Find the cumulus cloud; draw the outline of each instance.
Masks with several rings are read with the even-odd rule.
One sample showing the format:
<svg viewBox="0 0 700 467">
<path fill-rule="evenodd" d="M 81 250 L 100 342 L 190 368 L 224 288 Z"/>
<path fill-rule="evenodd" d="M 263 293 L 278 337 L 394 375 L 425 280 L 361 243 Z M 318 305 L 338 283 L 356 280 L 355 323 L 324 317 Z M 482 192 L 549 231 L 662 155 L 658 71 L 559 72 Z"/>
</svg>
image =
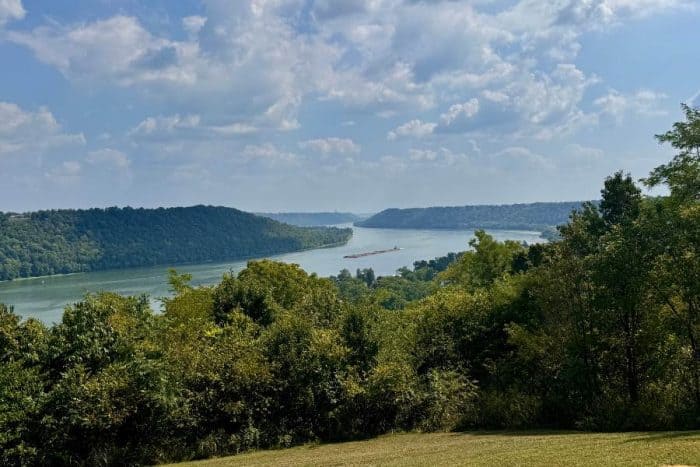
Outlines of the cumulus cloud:
<svg viewBox="0 0 700 467">
<path fill-rule="evenodd" d="M 464 162 L 469 160 L 468 155 L 461 153 L 457 153 L 445 147 L 441 147 L 437 149 L 419 149 L 413 148 L 409 150 L 409 159 L 414 162 L 423 163 L 429 163 L 432 165 L 440 164 L 449 166 L 459 162 Z"/>
<path fill-rule="evenodd" d="M 181 180 L 205 177 L 213 180 L 240 168 L 246 175 L 263 173 L 265 168 L 294 168 L 299 176 L 310 166 L 363 169 L 382 167 L 391 172 L 441 166 L 450 174 L 449 163 L 474 159 L 511 169 L 551 166 L 549 145 L 561 148 L 574 159 L 596 161 L 596 150 L 567 146 L 568 136 L 607 117 L 620 121 L 632 115 L 656 115 L 665 95 L 649 91 L 600 91 L 597 85 L 606 82 L 577 61 L 584 36 L 663 11 L 692 7 L 693 0 L 570 0 L 547 2 L 536 0 L 483 1 L 429 0 L 202 0 L 197 15 L 174 19 L 167 27 L 156 25 L 140 10 L 123 4 L 111 18 L 105 11 L 67 20 L 35 16 L 29 24 L 12 24 L 26 14 L 19 0 L 0 0 L 0 23 L 3 39 L 25 47 L 41 62 L 57 70 L 78 89 L 97 90 L 92 96 L 112 95 L 114 87 L 137 118 L 129 131 L 110 127 L 111 137 L 97 143 L 118 148 L 126 139 L 129 155 L 110 148 L 75 156 L 84 174 L 101 166 L 139 168 L 143 160 L 164 162 L 164 173 Z M 19 110 L 28 120 L 13 130 L 16 118 L 0 107 L 0 155 L 42 151 L 85 142 L 81 134 L 66 134 L 47 109 Z M 337 134 L 354 135 L 366 133 L 361 145 Z M 69 174 L 71 166 L 55 168 Z M 416 144 L 429 147 L 407 149 Z"/>
<path fill-rule="evenodd" d="M 472 119 L 479 111 L 479 102 L 477 98 L 472 98 L 465 102 L 454 104 L 450 106 L 447 112 L 443 113 L 440 117 L 440 123 L 436 131 L 460 131 L 460 129 L 467 128 L 470 126 Z"/>
<path fill-rule="evenodd" d="M 440 118 L 442 124 L 446 126 L 450 126 L 458 119 L 462 117 L 467 118 L 473 117 L 479 111 L 479 101 L 475 97 L 466 102 L 461 104 L 453 104 L 446 113 L 442 114 Z"/>
<path fill-rule="evenodd" d="M 126 154 L 118 150 L 110 148 L 105 148 L 89 152 L 87 157 L 86 162 L 94 166 L 99 166 L 118 169 L 121 170 L 125 170 L 129 168 L 131 164 L 131 162 Z"/>
<path fill-rule="evenodd" d="M 259 162 L 269 167 L 273 168 L 281 166 L 297 165 L 299 162 L 299 156 L 293 153 L 284 150 L 271 143 L 266 143 L 257 145 L 246 145 L 241 154 L 245 162 Z"/>
<path fill-rule="evenodd" d="M 630 94 L 624 94 L 617 91 L 618 90 L 610 89 L 607 94 L 595 99 L 594 105 L 597 106 L 602 114 L 610 116 L 619 123 L 623 121 L 626 115 L 657 116 L 666 114 L 665 110 L 661 108 L 661 103 L 668 97 L 666 94 L 649 90 L 643 89 Z"/>
<path fill-rule="evenodd" d="M 697 3 L 693 0 L 605 0 L 599 2 L 601 9 L 608 18 L 618 18 L 626 16 L 647 16 L 663 10 L 676 9 L 693 9 L 698 7 Z"/>
<path fill-rule="evenodd" d="M 197 35 L 200 31 L 205 25 L 207 21 L 207 18 L 202 16 L 192 15 L 194 16 L 188 16 L 183 18 L 182 21 L 183 29 L 191 35 Z"/>
<path fill-rule="evenodd" d="M 103 20 L 70 26 L 62 26 L 54 24 L 38 27 L 31 31 L 12 31 L 8 33 L 8 39 L 32 49 L 39 60 L 55 67 L 69 78 L 77 81 L 88 80 L 99 82 L 111 82 L 124 86 L 153 82 L 170 82 L 182 84 L 193 84 L 196 80 L 196 70 L 197 46 L 192 43 L 173 41 L 156 37 L 143 27 L 136 18 L 127 16 L 116 16 Z"/>
<path fill-rule="evenodd" d="M 331 138 L 323 138 L 304 141 L 299 143 L 300 148 L 310 150 L 323 155 L 338 154 L 355 154 L 360 152 L 361 147 L 352 140 L 345 138 L 329 137 Z"/>
<path fill-rule="evenodd" d="M 21 0 L 0 0 L 0 27 L 13 20 L 19 20 L 25 17 L 26 12 L 23 7 Z"/>
<path fill-rule="evenodd" d="M 418 119 L 415 119 L 399 126 L 387 134 L 387 139 L 391 141 L 395 140 L 400 137 L 406 137 L 421 138 L 426 136 L 432 134 L 437 125 L 436 123 L 428 122 L 424 122 Z"/>
<path fill-rule="evenodd" d="M 198 127 L 201 119 L 199 115 L 190 115 L 182 116 L 177 114 L 170 116 L 148 117 L 142 121 L 135 127 L 129 131 L 129 135 L 135 137 L 151 137 L 166 134 L 171 134 L 177 130 L 188 129 L 193 129 Z"/>
<path fill-rule="evenodd" d="M 255 133 L 259 130 L 255 125 L 240 122 L 236 122 L 219 125 L 204 124 L 200 116 L 195 114 L 187 115 L 174 114 L 167 116 L 147 117 L 127 132 L 127 136 L 134 141 L 149 141 L 158 142 L 166 140 L 173 142 L 180 140 L 238 137 Z"/>
<path fill-rule="evenodd" d="M 539 169 L 549 170 L 554 169 L 554 164 L 548 158 L 525 147 L 517 146 L 508 147 L 495 153 L 491 156 L 493 161 L 500 162 L 502 167 L 507 168 L 516 168 L 519 170 L 541 170 Z"/>
<path fill-rule="evenodd" d="M 244 123 L 235 122 L 230 124 L 225 125 L 213 126 L 209 127 L 213 132 L 223 136 L 242 135 L 251 134 L 257 132 L 258 128 L 253 125 L 248 124 Z"/>
<path fill-rule="evenodd" d="M 184 41 L 152 33 L 136 17 L 121 15 L 86 23 L 62 24 L 52 22 L 29 31 L 11 31 L 8 39 L 30 48 L 38 59 L 57 68 L 71 80 L 130 87 L 153 94 L 164 94 L 182 107 L 181 113 L 216 115 L 218 119 L 248 122 L 250 126 L 286 131 L 300 129 L 299 110 L 306 102 L 317 100 L 370 111 L 370 115 L 428 111 L 437 107 L 448 109 L 437 131 L 462 131 L 490 125 L 509 113 L 538 127 L 535 133 L 544 138 L 586 120 L 579 108 L 581 92 L 594 79 L 570 64 L 580 50 L 579 38 L 584 32 L 637 16 L 671 8 L 687 7 L 693 2 L 681 0 L 575 0 L 557 3 L 526 0 L 489 4 L 478 2 L 391 0 L 313 1 L 305 18 L 304 2 L 294 0 L 257 1 L 204 0 L 203 14 L 182 18 L 182 28 L 189 34 Z M 19 16 L 22 4 L 15 0 L 2 0 L 6 11 Z M 231 133 L 247 133 L 251 128 L 231 126 Z"/>
<path fill-rule="evenodd" d="M 51 168 L 44 173 L 44 176 L 48 182 L 60 185 L 71 185 L 75 184 L 80 180 L 82 173 L 82 166 L 80 162 L 75 160 L 67 160 Z"/>
<path fill-rule="evenodd" d="M 43 106 L 36 111 L 25 110 L 13 103 L 0 102 L 0 152 L 0 156 L 14 154 L 32 154 L 71 145 L 85 145 L 85 139 L 83 134 L 71 134 L 63 132 L 61 126 L 50 111 Z"/>
<path fill-rule="evenodd" d="M 548 139 L 558 136 L 564 136 L 579 128 L 596 122 L 596 116 L 583 111 L 580 106 L 586 90 L 600 80 L 595 76 L 588 76 L 572 64 L 558 64 L 548 73 L 537 70 L 532 70 L 514 77 L 508 83 L 483 90 L 477 108 L 475 104 L 467 108 L 479 110 L 472 113 L 460 113 L 461 118 L 447 126 L 448 119 L 443 118 L 439 131 L 458 131 L 509 132 L 519 137 L 525 136 L 540 139 Z"/>
</svg>

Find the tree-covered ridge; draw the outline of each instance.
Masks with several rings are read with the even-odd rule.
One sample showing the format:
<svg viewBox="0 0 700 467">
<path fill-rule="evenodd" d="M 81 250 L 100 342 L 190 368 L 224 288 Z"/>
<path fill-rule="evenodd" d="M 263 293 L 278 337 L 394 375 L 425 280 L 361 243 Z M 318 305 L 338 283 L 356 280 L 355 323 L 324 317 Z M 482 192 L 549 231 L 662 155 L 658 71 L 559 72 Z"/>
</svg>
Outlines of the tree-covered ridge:
<svg viewBox="0 0 700 467">
<path fill-rule="evenodd" d="M 257 215 L 270 218 L 277 221 L 299 226 L 320 226 L 342 224 L 347 223 L 351 223 L 362 220 L 362 216 L 356 214 L 343 212 L 282 212 L 278 213 L 256 213 Z"/>
<path fill-rule="evenodd" d="M 543 202 L 523 204 L 501 205 L 476 205 L 456 207 L 439 207 L 399 209 L 395 208 L 385 210 L 363 221 L 356 222 L 356 226 L 377 228 L 434 229 L 474 229 L 478 228 L 493 229 L 532 230 L 538 231 L 565 223 L 573 210 L 580 209 L 584 202 Z"/>
<path fill-rule="evenodd" d="M 205 206 L 147 209 L 120 208 L 42 211 L 23 214 L 0 214 L 0 280 L 46 275 L 116 268 L 209 261 L 231 260 L 341 244 L 347 241 L 352 233 L 351 229 L 323 228 L 303 228 L 289 225 L 230 208 Z"/>
</svg>

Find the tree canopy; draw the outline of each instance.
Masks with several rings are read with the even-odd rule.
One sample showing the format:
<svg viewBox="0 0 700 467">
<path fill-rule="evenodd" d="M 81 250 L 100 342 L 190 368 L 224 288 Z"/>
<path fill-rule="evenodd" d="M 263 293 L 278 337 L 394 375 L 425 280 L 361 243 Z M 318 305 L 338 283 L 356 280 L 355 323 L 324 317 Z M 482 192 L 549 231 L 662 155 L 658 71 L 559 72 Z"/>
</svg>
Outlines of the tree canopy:
<svg viewBox="0 0 700 467">
<path fill-rule="evenodd" d="M 203 206 L 185 208 L 145 209 L 120 208 L 42 211 L 25 214 L 0 214 L 0 280 L 96 270 L 209 261 L 220 261 L 255 257 L 346 243 L 352 233 L 351 229 L 326 228 L 322 227 L 306 228 L 293 226 L 230 208 Z"/>
</svg>

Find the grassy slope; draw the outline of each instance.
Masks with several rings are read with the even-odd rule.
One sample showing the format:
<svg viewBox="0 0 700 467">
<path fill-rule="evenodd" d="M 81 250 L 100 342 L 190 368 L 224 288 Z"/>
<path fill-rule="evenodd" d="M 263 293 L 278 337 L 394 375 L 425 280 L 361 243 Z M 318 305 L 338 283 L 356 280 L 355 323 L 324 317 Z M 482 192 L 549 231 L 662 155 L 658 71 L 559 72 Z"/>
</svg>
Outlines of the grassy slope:
<svg viewBox="0 0 700 467">
<path fill-rule="evenodd" d="M 647 465 L 651 466 L 668 465 L 700 465 L 700 431 L 688 432 L 575 433 L 556 432 L 491 433 L 463 433 L 407 434 L 386 436 L 367 441 L 305 446 L 281 450 L 262 451 L 225 458 L 192 463 L 187 465 L 215 467 L 222 466 L 293 465 L 426 465 L 467 465 L 471 466 L 546 465 L 586 466 L 595 465 Z"/>
</svg>

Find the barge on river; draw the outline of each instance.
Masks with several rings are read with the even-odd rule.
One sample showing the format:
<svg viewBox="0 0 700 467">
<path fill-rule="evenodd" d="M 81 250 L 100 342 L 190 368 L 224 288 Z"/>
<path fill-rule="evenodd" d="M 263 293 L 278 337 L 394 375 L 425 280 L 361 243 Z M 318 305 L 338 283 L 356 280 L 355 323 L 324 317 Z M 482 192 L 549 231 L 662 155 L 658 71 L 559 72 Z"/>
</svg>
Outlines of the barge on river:
<svg viewBox="0 0 700 467">
<path fill-rule="evenodd" d="M 402 249 L 396 246 L 392 249 L 378 250 L 370 252 L 360 253 L 356 254 L 346 255 L 342 258 L 347 259 L 354 259 L 368 256 L 386 253 L 400 250 Z"/>
</svg>

